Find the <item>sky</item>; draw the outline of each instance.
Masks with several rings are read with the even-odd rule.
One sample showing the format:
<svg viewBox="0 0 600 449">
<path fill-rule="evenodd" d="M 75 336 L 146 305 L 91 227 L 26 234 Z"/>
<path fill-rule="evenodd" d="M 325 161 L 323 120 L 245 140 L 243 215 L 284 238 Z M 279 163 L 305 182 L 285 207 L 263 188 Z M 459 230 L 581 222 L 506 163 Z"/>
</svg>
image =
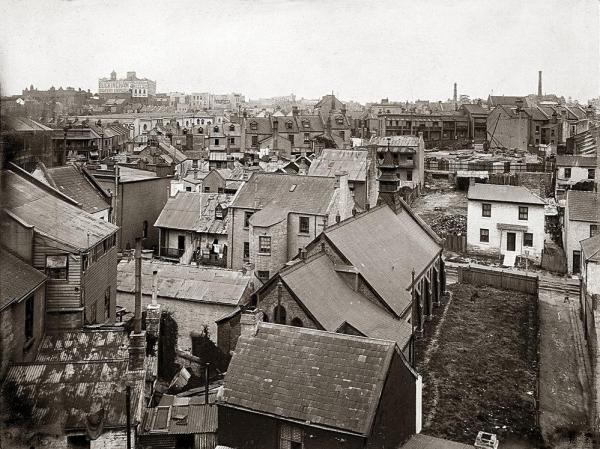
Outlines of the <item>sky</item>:
<svg viewBox="0 0 600 449">
<path fill-rule="evenodd" d="M 399 101 L 420 99 L 445 100 L 452 96 L 453 82 L 458 83 L 458 92 L 478 99 L 494 95 L 524 95 L 537 92 L 538 69 L 543 71 L 543 91 L 585 101 L 600 96 L 599 0 L 285 0 L 0 0 L 0 85 L 3 95 L 17 94 L 31 84 L 40 89 L 69 86 L 97 91 L 99 77 L 108 77 L 113 68 L 121 78 L 128 71 L 136 71 L 138 76 L 156 80 L 158 92 L 178 91 L 224 93 L 239 92 L 252 99 L 293 94 L 300 98 L 318 98 L 333 91 L 340 99 L 367 102 L 388 98 Z"/>
</svg>

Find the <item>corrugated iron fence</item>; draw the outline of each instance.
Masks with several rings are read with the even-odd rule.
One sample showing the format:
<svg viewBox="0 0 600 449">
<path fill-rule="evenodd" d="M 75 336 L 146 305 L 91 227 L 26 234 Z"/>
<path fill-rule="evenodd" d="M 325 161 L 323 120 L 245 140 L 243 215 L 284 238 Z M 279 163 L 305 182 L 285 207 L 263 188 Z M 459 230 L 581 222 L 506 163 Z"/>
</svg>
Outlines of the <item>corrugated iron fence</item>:
<svg viewBox="0 0 600 449">
<path fill-rule="evenodd" d="M 459 283 L 466 283 L 476 285 L 485 285 L 497 288 L 517 291 L 538 296 L 538 277 L 533 275 L 528 275 L 500 270 L 494 270 L 476 267 L 466 267 L 458 266 L 458 279 Z"/>
</svg>

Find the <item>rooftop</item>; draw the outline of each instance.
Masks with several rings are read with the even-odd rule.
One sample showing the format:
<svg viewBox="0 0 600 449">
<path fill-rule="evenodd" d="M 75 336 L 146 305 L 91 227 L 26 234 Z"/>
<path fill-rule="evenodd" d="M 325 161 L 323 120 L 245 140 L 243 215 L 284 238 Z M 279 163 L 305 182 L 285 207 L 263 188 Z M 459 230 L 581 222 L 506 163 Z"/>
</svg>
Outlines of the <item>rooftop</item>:
<svg viewBox="0 0 600 449">
<path fill-rule="evenodd" d="M 259 323 L 255 334 L 240 337 L 224 381 L 223 404 L 295 421 L 347 431 L 362 435 L 369 434 L 392 357 L 397 348 L 393 342 L 268 323 Z"/>
<path fill-rule="evenodd" d="M 27 296 L 38 288 L 46 279 L 45 275 L 6 250 L 0 247 L 0 312 L 14 302 L 18 301 Z"/>
<path fill-rule="evenodd" d="M 141 434 L 146 435 L 155 433 L 162 434 L 176 435 L 193 434 L 216 434 L 218 423 L 218 407 L 213 404 L 203 404 L 203 398 L 197 396 L 193 397 L 179 397 L 171 395 L 163 395 L 160 402 L 159 407 L 147 408 L 144 413 L 141 425 Z"/>
<path fill-rule="evenodd" d="M 422 434 L 415 434 L 405 443 L 397 449 L 473 449 L 474 446 L 434 437 Z"/>
<path fill-rule="evenodd" d="M 369 142 L 370 145 L 384 146 L 401 147 L 417 147 L 419 144 L 419 137 L 415 136 L 406 135 L 404 136 L 376 137 L 372 137 Z"/>
<path fill-rule="evenodd" d="M 175 197 L 170 197 L 165 205 L 154 226 L 160 228 L 187 230 L 200 233 L 222 234 L 227 233 L 227 226 L 229 222 L 229 215 L 225 214 L 225 217 L 221 219 L 216 218 L 215 210 L 218 205 L 226 209 L 232 198 L 232 196 L 224 194 L 189 192 L 178 192 Z"/>
<path fill-rule="evenodd" d="M 165 262 L 152 261 L 144 260 L 142 264 L 142 295 L 152 295 L 152 274 L 155 269 L 158 273 L 158 296 L 167 298 L 236 306 L 242 298 L 253 278 L 250 274 L 244 274 L 240 271 L 200 266 L 172 264 Z M 135 279 L 135 261 L 122 260 L 118 266 L 117 290 L 121 292 L 134 293 Z"/>
<path fill-rule="evenodd" d="M 567 199 L 568 219 L 575 221 L 582 221 L 598 223 L 600 222 L 600 195 L 596 192 L 592 192 L 569 190 L 567 193 Z"/>
<path fill-rule="evenodd" d="M 24 117 L 12 117 L 7 119 L 8 127 L 9 131 L 24 132 L 50 131 L 52 131 L 52 129 L 31 119 Z"/>
<path fill-rule="evenodd" d="M 367 157 L 367 150 L 361 150 L 329 149 L 324 149 L 321 153 L 319 157 L 315 158 L 312 162 L 309 169 L 308 174 L 314 176 L 334 176 L 336 172 L 347 172 L 349 181 L 366 181 Z"/>
<path fill-rule="evenodd" d="M 526 188 L 521 186 L 486 184 L 485 184 L 477 183 L 470 186 L 466 197 L 470 200 L 490 201 L 537 205 L 543 206 L 545 202 Z"/>
<path fill-rule="evenodd" d="M 584 260 L 588 261 L 588 260 L 596 262 L 600 262 L 600 234 L 597 234 L 594 236 L 586 239 L 580 242 L 583 250 Z"/>
<path fill-rule="evenodd" d="M 597 158 L 594 156 L 572 155 L 556 155 L 556 165 L 562 167 L 584 167 L 595 168 L 597 164 Z"/>
</svg>

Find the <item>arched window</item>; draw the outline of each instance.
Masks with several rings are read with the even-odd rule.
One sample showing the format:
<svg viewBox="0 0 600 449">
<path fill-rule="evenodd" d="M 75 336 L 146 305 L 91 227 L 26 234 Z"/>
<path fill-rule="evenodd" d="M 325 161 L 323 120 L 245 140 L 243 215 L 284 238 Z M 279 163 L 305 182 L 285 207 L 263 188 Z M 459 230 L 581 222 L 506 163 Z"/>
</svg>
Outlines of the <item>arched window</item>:
<svg viewBox="0 0 600 449">
<path fill-rule="evenodd" d="M 275 323 L 280 324 L 286 324 L 286 311 L 284 307 L 280 305 L 276 306 L 275 306 L 273 314 L 274 320 Z"/>
<path fill-rule="evenodd" d="M 200 124 L 200 119 L 197 119 L 197 124 Z"/>
<path fill-rule="evenodd" d="M 292 319 L 290 324 L 293 326 L 298 327 L 303 327 L 303 324 L 302 320 L 297 317 L 296 317 Z"/>
<path fill-rule="evenodd" d="M 201 127 L 200 126 L 197 130 L 197 131 L 199 134 L 203 133 L 203 128 Z"/>
<path fill-rule="evenodd" d="M 234 131 L 235 129 L 235 127 L 232 123 L 229 127 L 230 132 L 231 131 Z"/>
</svg>

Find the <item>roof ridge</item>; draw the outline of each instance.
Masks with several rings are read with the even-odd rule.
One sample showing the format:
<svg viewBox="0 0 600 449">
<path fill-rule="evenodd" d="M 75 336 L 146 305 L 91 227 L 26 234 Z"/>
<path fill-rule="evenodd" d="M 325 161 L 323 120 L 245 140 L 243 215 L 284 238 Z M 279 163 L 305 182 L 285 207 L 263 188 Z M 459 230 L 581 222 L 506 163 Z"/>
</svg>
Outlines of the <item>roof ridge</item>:
<svg viewBox="0 0 600 449">
<path fill-rule="evenodd" d="M 285 266 L 276 273 L 281 277 L 291 273 L 313 261 L 323 256 L 327 256 L 326 252 L 320 250 L 314 254 L 303 260 L 295 258 L 289 262 L 296 261 L 294 264 Z"/>
<path fill-rule="evenodd" d="M 389 208 L 389 204 L 383 203 L 360 213 L 358 213 L 354 216 L 346 218 L 346 219 L 327 227 L 323 231 L 323 233 L 327 234 L 327 232 L 332 231 L 351 223 L 377 210 L 387 207 Z"/>
</svg>

